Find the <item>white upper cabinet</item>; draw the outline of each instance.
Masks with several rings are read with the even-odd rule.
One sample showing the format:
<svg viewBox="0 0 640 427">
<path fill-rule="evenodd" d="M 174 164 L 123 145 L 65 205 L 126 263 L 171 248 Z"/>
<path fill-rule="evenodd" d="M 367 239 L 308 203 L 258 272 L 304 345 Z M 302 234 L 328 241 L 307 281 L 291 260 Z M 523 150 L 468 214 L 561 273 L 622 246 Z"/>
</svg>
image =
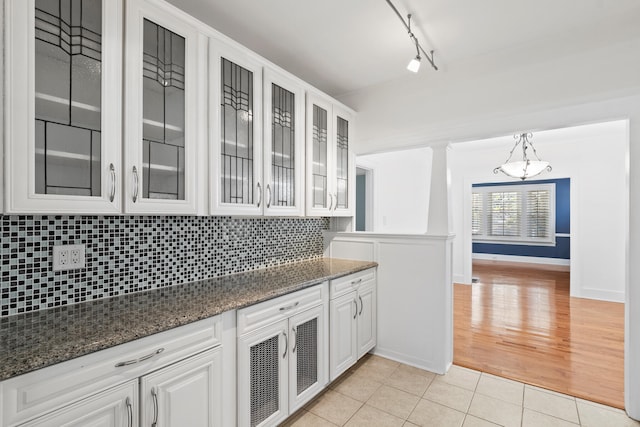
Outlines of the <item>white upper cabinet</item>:
<svg viewBox="0 0 640 427">
<path fill-rule="evenodd" d="M 353 211 L 355 184 L 355 169 L 354 162 L 350 147 L 352 126 L 350 113 L 337 105 L 332 104 L 330 99 L 311 93 L 307 93 L 307 191 L 306 195 L 307 203 L 306 213 L 310 216 L 353 216 Z"/>
<path fill-rule="evenodd" d="M 304 214 L 304 139 L 305 135 L 304 128 L 305 119 L 304 114 L 304 88 L 294 80 L 265 67 L 263 84 L 264 88 L 264 165 L 263 175 L 266 186 L 265 191 L 264 214 L 282 216 L 300 216 Z"/>
<path fill-rule="evenodd" d="M 242 51 L 217 40 L 211 40 L 210 45 L 210 132 L 209 139 L 210 161 L 210 206 L 212 214 L 239 215 L 262 215 L 265 198 L 265 184 L 262 177 L 262 64 L 252 57 L 248 51 Z"/>
<path fill-rule="evenodd" d="M 198 32 L 195 20 L 163 2 L 150 0 L 128 0 L 126 10 L 125 76 L 126 80 L 124 113 L 125 125 L 125 213 L 199 214 L 204 192 L 201 167 L 198 160 L 206 150 L 206 123 L 201 112 L 206 109 L 206 38 Z"/>
<path fill-rule="evenodd" d="M 5 213 L 117 213 L 121 211 L 121 148 L 122 0 L 67 1 L 37 0 L 10 0 L 5 2 L 5 58 L 6 62 L 5 103 Z"/>
</svg>

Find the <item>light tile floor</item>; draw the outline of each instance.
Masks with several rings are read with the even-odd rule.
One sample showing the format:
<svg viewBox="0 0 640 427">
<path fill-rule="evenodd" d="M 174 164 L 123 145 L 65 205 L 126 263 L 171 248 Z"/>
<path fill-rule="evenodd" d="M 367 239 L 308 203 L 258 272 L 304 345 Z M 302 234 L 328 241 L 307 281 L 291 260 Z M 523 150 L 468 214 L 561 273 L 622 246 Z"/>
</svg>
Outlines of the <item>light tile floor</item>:
<svg viewBox="0 0 640 427">
<path fill-rule="evenodd" d="M 624 411 L 457 366 L 453 366 L 446 375 L 439 375 L 376 356 L 367 355 L 362 360 L 334 382 L 319 396 L 287 420 L 283 425 L 289 427 L 333 427 L 337 426 L 396 427 L 430 426 L 441 427 L 493 427 L 497 426 L 542 427 L 582 426 L 587 427 L 640 427 L 639 423 L 627 417 Z"/>
</svg>

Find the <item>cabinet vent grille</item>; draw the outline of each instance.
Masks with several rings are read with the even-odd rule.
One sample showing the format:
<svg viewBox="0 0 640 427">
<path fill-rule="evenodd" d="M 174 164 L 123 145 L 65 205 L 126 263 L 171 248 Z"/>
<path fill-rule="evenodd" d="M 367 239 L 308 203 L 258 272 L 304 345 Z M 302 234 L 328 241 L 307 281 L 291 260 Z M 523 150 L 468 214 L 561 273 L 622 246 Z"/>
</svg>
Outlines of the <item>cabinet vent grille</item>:
<svg viewBox="0 0 640 427">
<path fill-rule="evenodd" d="M 318 368 L 317 364 L 318 358 L 318 332 L 317 323 L 318 319 L 314 318 L 297 327 L 296 342 L 297 374 L 297 395 L 299 395 L 310 387 L 317 383 L 318 377 Z"/>
<path fill-rule="evenodd" d="M 279 335 L 276 335 L 251 347 L 250 352 L 250 395 L 251 427 L 255 427 L 261 423 L 279 410 L 279 364 L 280 362 L 278 349 Z"/>
</svg>

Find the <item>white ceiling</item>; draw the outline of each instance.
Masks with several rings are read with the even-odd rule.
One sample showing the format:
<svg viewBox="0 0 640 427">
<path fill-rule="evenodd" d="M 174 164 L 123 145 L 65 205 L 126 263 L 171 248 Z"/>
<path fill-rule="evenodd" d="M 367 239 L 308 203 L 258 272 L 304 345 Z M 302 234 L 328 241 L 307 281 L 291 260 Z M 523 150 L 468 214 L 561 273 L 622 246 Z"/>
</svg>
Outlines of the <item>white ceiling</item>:
<svg viewBox="0 0 640 427">
<path fill-rule="evenodd" d="M 416 54 L 402 23 L 384 0 L 168 0 L 174 4 L 242 44 L 329 94 L 336 96 L 407 76 L 406 64 Z M 443 73 L 487 60 L 507 66 L 516 57 L 543 57 L 554 52 L 568 54 L 567 50 L 584 48 L 636 36 L 640 27 L 640 0 L 392 0 L 402 15 L 412 12 L 415 32 L 426 51 L 434 48 L 436 63 Z M 424 60 L 420 73 L 435 73 Z"/>
</svg>

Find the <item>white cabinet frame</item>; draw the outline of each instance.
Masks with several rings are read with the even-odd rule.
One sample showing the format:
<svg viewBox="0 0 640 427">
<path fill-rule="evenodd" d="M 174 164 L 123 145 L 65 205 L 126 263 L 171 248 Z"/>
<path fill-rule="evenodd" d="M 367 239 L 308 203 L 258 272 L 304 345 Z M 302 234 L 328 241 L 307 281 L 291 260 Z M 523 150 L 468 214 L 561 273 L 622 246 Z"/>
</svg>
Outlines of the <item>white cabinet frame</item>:
<svg viewBox="0 0 640 427">
<path fill-rule="evenodd" d="M 220 40 L 210 39 L 209 56 L 210 93 L 209 100 L 209 170 L 210 212 L 214 215 L 261 215 L 264 203 L 265 189 L 262 173 L 263 166 L 262 161 L 263 140 L 262 135 L 262 63 L 255 58 L 248 50 L 239 50 Z M 249 204 L 222 203 L 221 173 L 221 141 L 222 117 L 221 104 L 222 100 L 221 81 L 222 76 L 221 69 L 222 57 L 252 72 L 253 76 L 253 112 L 252 116 L 253 124 L 253 151 L 254 203 Z"/>
<path fill-rule="evenodd" d="M 202 111 L 206 111 L 206 73 L 206 52 L 207 38 L 198 31 L 198 22 L 178 9 L 156 0 L 127 0 L 125 17 L 126 21 L 125 68 L 126 83 L 124 112 L 125 122 L 125 172 L 124 176 L 125 190 L 125 212 L 144 214 L 194 214 L 203 213 L 204 197 L 203 177 L 206 172 L 201 170 L 201 163 L 198 159 L 206 156 L 206 122 L 202 120 L 203 116 Z M 145 18 L 185 38 L 185 121 L 184 125 L 185 157 L 185 200 L 150 199 L 141 197 L 144 179 L 143 169 L 143 35 Z M 135 166 L 137 174 L 132 171 Z"/>
<path fill-rule="evenodd" d="M 35 192 L 35 43 L 35 0 L 8 0 L 3 3 L 5 7 L 5 107 L 4 162 L 5 214 L 34 213 L 39 214 L 56 213 L 115 214 L 121 212 L 121 150 L 122 26 L 122 0 L 106 0 L 102 2 L 103 13 L 102 32 L 101 133 L 101 196 L 80 196 L 41 194 Z"/>
</svg>

